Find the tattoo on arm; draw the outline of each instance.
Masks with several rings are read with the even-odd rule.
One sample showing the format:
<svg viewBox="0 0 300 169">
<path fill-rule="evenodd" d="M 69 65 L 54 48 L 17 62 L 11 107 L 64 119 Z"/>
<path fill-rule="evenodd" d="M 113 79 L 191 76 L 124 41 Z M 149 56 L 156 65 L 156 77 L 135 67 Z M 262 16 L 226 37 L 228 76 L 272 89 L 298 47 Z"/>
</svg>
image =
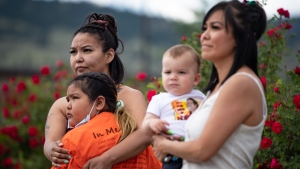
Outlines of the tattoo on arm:
<svg viewBox="0 0 300 169">
<path fill-rule="evenodd" d="M 45 136 L 49 130 L 50 126 L 48 124 L 48 118 L 52 115 L 54 114 L 52 113 L 50 114 L 49 114 L 46 120 L 45 132 Z"/>
<path fill-rule="evenodd" d="M 49 130 L 50 126 L 47 124 L 46 123 L 45 130 L 45 136 Z"/>
</svg>

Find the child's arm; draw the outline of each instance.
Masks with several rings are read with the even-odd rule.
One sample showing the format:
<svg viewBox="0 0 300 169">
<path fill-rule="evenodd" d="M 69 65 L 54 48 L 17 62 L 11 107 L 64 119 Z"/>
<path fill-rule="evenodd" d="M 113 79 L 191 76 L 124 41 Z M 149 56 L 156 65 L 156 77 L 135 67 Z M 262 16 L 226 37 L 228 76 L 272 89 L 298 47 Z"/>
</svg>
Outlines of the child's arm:
<svg viewBox="0 0 300 169">
<path fill-rule="evenodd" d="M 159 119 L 159 117 L 151 113 L 147 113 L 144 119 L 142 125 L 142 127 L 146 132 L 147 130 L 147 134 L 153 134 L 153 132 L 157 134 L 162 133 L 167 133 L 168 129 L 166 126 L 167 125 L 169 125 L 169 123 L 163 120 Z"/>
</svg>

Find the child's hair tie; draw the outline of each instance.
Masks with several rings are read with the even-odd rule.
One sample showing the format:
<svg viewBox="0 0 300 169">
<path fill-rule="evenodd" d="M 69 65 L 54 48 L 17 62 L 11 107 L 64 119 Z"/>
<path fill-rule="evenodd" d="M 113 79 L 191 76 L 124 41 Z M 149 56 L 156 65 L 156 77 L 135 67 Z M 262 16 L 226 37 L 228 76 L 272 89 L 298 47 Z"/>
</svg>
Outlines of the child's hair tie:
<svg viewBox="0 0 300 169">
<path fill-rule="evenodd" d="M 118 107 L 116 108 L 124 107 L 124 105 L 123 101 L 119 100 L 118 99 L 116 106 Z"/>
</svg>

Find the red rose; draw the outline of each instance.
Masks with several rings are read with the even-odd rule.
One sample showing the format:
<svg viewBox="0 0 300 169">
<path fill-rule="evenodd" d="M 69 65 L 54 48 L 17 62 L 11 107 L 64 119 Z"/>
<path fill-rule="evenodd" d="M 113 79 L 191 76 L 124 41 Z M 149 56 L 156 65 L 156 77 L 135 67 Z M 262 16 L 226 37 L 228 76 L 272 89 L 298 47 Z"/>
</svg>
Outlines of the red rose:
<svg viewBox="0 0 300 169">
<path fill-rule="evenodd" d="M 36 148 L 40 145 L 39 144 L 38 140 L 34 138 L 30 138 L 29 141 L 29 146 L 32 148 Z"/>
<path fill-rule="evenodd" d="M 274 122 L 272 125 L 272 131 L 277 134 L 280 134 L 282 130 L 282 124 L 279 122 Z"/>
<path fill-rule="evenodd" d="M 32 83 L 35 84 L 39 84 L 40 80 L 39 76 L 37 75 L 33 75 L 31 79 L 32 79 Z"/>
<path fill-rule="evenodd" d="M 50 70 L 49 66 L 43 66 L 40 71 L 41 74 L 44 75 L 49 75 L 50 74 Z"/>
<path fill-rule="evenodd" d="M 28 134 L 31 136 L 36 136 L 38 133 L 37 129 L 35 128 L 37 127 L 32 126 L 28 128 Z"/>
<path fill-rule="evenodd" d="M 17 92 L 19 93 L 26 89 L 27 88 L 26 84 L 22 81 L 18 83 L 17 88 Z"/>
<path fill-rule="evenodd" d="M 262 63 L 260 66 L 261 69 L 265 69 L 266 68 L 265 64 Z"/>
<path fill-rule="evenodd" d="M 30 119 L 26 114 L 24 117 L 23 115 L 22 122 L 24 124 L 25 124 L 29 123 Z"/>
<path fill-rule="evenodd" d="M 68 75 L 68 71 L 66 70 L 61 70 L 63 71 L 59 71 L 55 74 L 54 79 L 56 81 L 57 81 L 62 78 L 67 76 Z"/>
<path fill-rule="evenodd" d="M 265 125 L 265 126 L 270 127 L 271 127 L 274 121 L 275 120 L 267 119 L 266 118 Z"/>
<path fill-rule="evenodd" d="M 277 93 L 279 92 L 279 90 L 277 86 L 274 87 L 274 92 Z"/>
<path fill-rule="evenodd" d="M 267 82 L 266 77 L 262 76 L 260 79 L 262 83 L 264 88 L 266 88 L 266 84 Z"/>
<path fill-rule="evenodd" d="M 4 147 L 0 142 L 0 154 L 1 156 L 4 152 Z"/>
<path fill-rule="evenodd" d="M 147 94 L 148 103 L 149 102 L 150 102 L 153 96 L 156 95 L 156 90 L 149 90 Z"/>
<path fill-rule="evenodd" d="M 2 162 L 2 166 L 4 167 L 8 167 L 12 166 L 12 159 L 9 157 L 5 158 Z"/>
<path fill-rule="evenodd" d="M 55 92 L 54 95 L 54 100 L 56 100 L 60 98 L 60 94 L 57 92 Z"/>
<path fill-rule="evenodd" d="M 296 66 L 295 70 L 294 68 L 294 73 L 298 75 L 300 75 L 300 67 Z"/>
<path fill-rule="evenodd" d="M 184 41 L 186 41 L 187 37 L 186 39 L 186 36 L 182 36 L 181 40 Z"/>
<path fill-rule="evenodd" d="M 269 37 L 273 36 L 274 32 L 275 33 L 274 29 L 272 29 L 267 32 L 267 33 Z"/>
<path fill-rule="evenodd" d="M 4 107 L 3 110 L 3 114 L 4 118 L 9 118 L 10 115 L 9 112 L 8 108 Z"/>
<path fill-rule="evenodd" d="M 147 78 L 147 74 L 144 72 L 140 72 L 136 75 L 136 79 L 140 81 L 142 81 L 146 79 Z"/>
<path fill-rule="evenodd" d="M 31 94 L 29 97 L 29 101 L 32 102 L 34 102 L 36 99 L 36 95 L 35 94 Z"/>
<path fill-rule="evenodd" d="M 15 82 L 15 77 L 10 77 L 10 82 L 13 83 Z"/>
<path fill-rule="evenodd" d="M 280 15 L 284 15 L 284 9 L 282 8 L 278 8 L 280 9 L 277 9 L 278 14 Z"/>
<path fill-rule="evenodd" d="M 2 86 L 2 90 L 3 92 L 7 92 L 9 89 L 9 88 L 8 84 L 4 83 Z"/>
<path fill-rule="evenodd" d="M 273 169 L 282 169 L 282 166 L 276 158 L 272 158 L 270 165 L 270 168 Z"/>
<path fill-rule="evenodd" d="M 17 163 L 14 167 L 13 169 L 20 169 L 20 163 Z"/>
<path fill-rule="evenodd" d="M 56 63 L 56 65 L 58 68 L 63 67 L 64 63 L 62 60 L 58 60 Z"/>
<path fill-rule="evenodd" d="M 292 25 L 286 22 L 287 23 L 283 23 L 278 26 L 279 28 L 283 28 L 287 30 L 288 30 L 292 28 Z"/>
<path fill-rule="evenodd" d="M 279 8 L 277 11 L 279 15 L 281 15 L 285 17 L 286 18 L 290 18 L 290 15 L 288 10 L 284 10 L 283 8 Z"/>
<path fill-rule="evenodd" d="M 283 16 L 284 14 L 285 18 L 290 18 L 290 15 L 288 10 L 285 10 Z"/>
<path fill-rule="evenodd" d="M 296 108 L 296 109 L 300 110 L 300 94 L 298 94 L 294 96 L 293 101 Z"/>
<path fill-rule="evenodd" d="M 273 106 L 273 110 L 276 111 L 279 106 L 281 106 L 281 103 L 275 102 Z"/>
<path fill-rule="evenodd" d="M 17 119 L 18 119 L 21 113 L 20 111 L 16 110 L 13 114 L 14 118 Z"/>
<path fill-rule="evenodd" d="M 269 148 L 272 144 L 272 140 L 270 138 L 265 137 L 263 138 L 262 138 L 261 142 L 261 146 L 264 150 L 265 149 Z"/>
</svg>

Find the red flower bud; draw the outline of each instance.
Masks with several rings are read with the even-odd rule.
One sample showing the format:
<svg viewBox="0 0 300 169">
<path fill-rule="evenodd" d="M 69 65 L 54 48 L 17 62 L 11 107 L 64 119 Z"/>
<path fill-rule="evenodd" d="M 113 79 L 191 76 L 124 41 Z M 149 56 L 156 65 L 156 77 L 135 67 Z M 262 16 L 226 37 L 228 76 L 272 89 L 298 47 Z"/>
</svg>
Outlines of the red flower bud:
<svg viewBox="0 0 300 169">
<path fill-rule="evenodd" d="M 261 148 L 265 149 L 269 148 L 272 144 L 272 140 L 270 138 L 264 137 L 263 139 L 262 137 L 261 144 Z"/>
<path fill-rule="evenodd" d="M 300 94 L 296 94 L 293 99 L 294 104 L 296 108 L 296 109 L 300 110 Z"/>
<path fill-rule="evenodd" d="M 41 74 L 44 75 L 49 75 L 50 74 L 50 70 L 49 66 L 43 66 L 40 71 Z"/>
<path fill-rule="evenodd" d="M 156 95 L 156 90 L 149 90 L 147 94 L 148 103 L 149 102 L 150 102 L 153 96 Z"/>
<path fill-rule="evenodd" d="M 266 85 L 267 81 L 266 77 L 262 76 L 260 79 L 262 83 L 264 88 L 266 88 Z"/>
<path fill-rule="evenodd" d="M 294 68 L 294 73 L 298 75 L 300 75 L 300 67 L 296 66 L 295 70 Z"/>
<path fill-rule="evenodd" d="M 272 131 L 277 134 L 280 134 L 282 130 L 282 124 L 279 122 L 274 122 L 272 125 Z"/>
<path fill-rule="evenodd" d="M 54 95 L 54 100 L 56 100 L 60 98 L 60 94 L 57 92 L 55 92 Z"/>
<path fill-rule="evenodd" d="M 3 92 L 7 92 L 9 89 L 9 88 L 8 84 L 4 83 L 2 86 L 2 90 Z"/>
<path fill-rule="evenodd" d="M 25 124 L 29 123 L 30 119 L 26 114 L 22 119 L 22 123 Z"/>
<path fill-rule="evenodd" d="M 282 169 L 282 166 L 276 158 L 272 158 L 270 165 L 270 168 L 273 169 Z"/>
<path fill-rule="evenodd" d="M 184 41 L 186 41 L 187 37 L 186 39 L 186 36 L 182 36 L 181 40 Z"/>
<path fill-rule="evenodd" d="M 36 99 L 36 95 L 35 94 L 31 94 L 29 98 L 30 103 L 31 102 L 34 102 Z"/>
<path fill-rule="evenodd" d="M 9 118 L 10 114 L 8 108 L 4 107 L 3 110 L 3 117 L 5 118 Z"/>
<path fill-rule="evenodd" d="M 144 72 L 139 72 L 138 74 L 137 72 L 136 79 L 140 81 L 144 81 L 147 77 L 147 74 Z"/>
<path fill-rule="evenodd" d="M 33 75 L 31 79 L 32 79 L 32 83 L 35 84 L 39 84 L 40 80 L 39 76 L 37 75 Z"/>
<path fill-rule="evenodd" d="M 61 60 L 59 60 L 56 62 L 56 66 L 59 68 L 63 66 L 64 64 L 65 63 Z"/>
<path fill-rule="evenodd" d="M 38 129 L 37 131 L 36 127 L 32 126 L 28 128 L 28 134 L 31 136 L 36 136 L 38 133 Z"/>
<path fill-rule="evenodd" d="M 12 166 L 12 159 L 9 157 L 5 158 L 2 162 L 2 166 L 4 167 L 8 167 Z"/>
<path fill-rule="evenodd" d="M 29 146 L 32 148 L 36 148 L 40 145 L 39 144 L 38 140 L 34 138 L 30 138 L 29 141 Z"/>
<path fill-rule="evenodd" d="M 17 92 L 19 93 L 26 89 L 27 88 L 26 84 L 22 81 L 18 83 L 17 88 Z"/>
</svg>

